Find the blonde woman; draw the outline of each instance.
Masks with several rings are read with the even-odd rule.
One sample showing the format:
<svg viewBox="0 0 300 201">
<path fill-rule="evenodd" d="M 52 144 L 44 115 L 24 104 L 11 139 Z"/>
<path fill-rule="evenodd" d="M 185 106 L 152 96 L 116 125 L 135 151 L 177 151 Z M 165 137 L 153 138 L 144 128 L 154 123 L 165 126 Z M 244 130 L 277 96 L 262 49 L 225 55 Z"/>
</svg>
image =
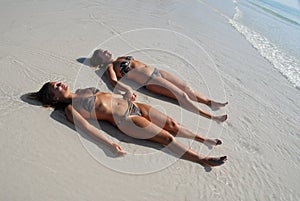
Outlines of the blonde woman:
<svg viewBox="0 0 300 201">
<path fill-rule="evenodd" d="M 124 56 L 114 59 L 110 51 L 98 49 L 94 51 L 93 55 L 90 59 L 91 66 L 98 66 L 107 68 L 106 74 L 109 81 L 112 86 L 126 93 L 126 97 L 135 100 L 135 95 L 131 88 L 118 79 L 125 77 L 130 80 L 134 81 L 152 92 L 177 100 L 182 107 L 194 113 L 199 114 L 207 118 L 222 122 L 226 121 L 228 115 L 214 116 L 204 111 L 193 103 L 193 101 L 205 104 L 208 106 L 216 108 L 224 107 L 229 102 L 222 103 L 211 100 L 208 98 L 193 90 L 182 80 L 166 71 L 155 68 L 135 59 L 131 56 Z"/>
</svg>

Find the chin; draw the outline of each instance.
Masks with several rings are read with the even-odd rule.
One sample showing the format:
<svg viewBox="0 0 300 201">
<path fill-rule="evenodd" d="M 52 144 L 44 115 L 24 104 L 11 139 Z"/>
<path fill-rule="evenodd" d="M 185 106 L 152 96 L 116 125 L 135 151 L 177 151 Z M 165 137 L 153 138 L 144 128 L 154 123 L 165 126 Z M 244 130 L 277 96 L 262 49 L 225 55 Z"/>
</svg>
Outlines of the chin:
<svg viewBox="0 0 300 201">
<path fill-rule="evenodd" d="M 109 55 L 107 58 L 108 61 L 111 61 L 112 59 L 112 55 Z"/>
</svg>

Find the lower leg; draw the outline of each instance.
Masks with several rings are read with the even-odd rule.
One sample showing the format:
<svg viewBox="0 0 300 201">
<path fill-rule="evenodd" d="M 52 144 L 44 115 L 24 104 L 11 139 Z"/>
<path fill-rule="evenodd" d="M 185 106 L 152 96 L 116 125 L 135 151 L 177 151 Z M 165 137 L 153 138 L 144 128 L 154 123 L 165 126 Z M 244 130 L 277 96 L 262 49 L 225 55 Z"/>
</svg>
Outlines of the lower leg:
<svg viewBox="0 0 300 201">
<path fill-rule="evenodd" d="M 218 157 L 204 157 L 190 149 L 187 148 L 180 144 L 175 140 L 173 140 L 168 146 L 168 147 L 176 156 L 181 158 L 182 159 L 198 163 L 199 164 L 206 166 L 218 166 L 223 164 L 227 158 L 226 156 Z"/>
<path fill-rule="evenodd" d="M 202 116 L 207 117 L 205 118 L 212 119 L 213 117 L 214 116 L 209 113 L 204 111 L 198 107 L 194 105 L 194 104 L 188 96 L 187 94 L 183 93 L 177 96 L 177 98 L 178 100 L 180 105 L 186 109 L 194 113 L 199 114 Z"/>
<path fill-rule="evenodd" d="M 188 97 L 185 96 L 187 95 L 184 95 L 178 99 L 179 103 L 183 106 L 182 107 L 194 113 L 199 114 L 202 116 L 207 118 L 210 119 L 218 121 L 223 122 L 227 120 L 227 115 L 215 116 L 209 113 L 204 111 L 198 107 L 194 105 Z"/>
<path fill-rule="evenodd" d="M 161 85 L 151 84 L 149 84 L 145 87 L 149 90 L 155 93 L 157 93 L 171 98 L 177 100 L 182 107 L 196 114 L 200 114 L 200 115 L 209 119 L 211 119 L 223 122 L 227 119 L 227 115 L 218 116 L 214 116 L 209 113 L 204 111 L 200 108 L 196 106 L 186 93 L 180 89 L 171 85 L 161 83 Z"/>
<path fill-rule="evenodd" d="M 206 97 L 199 93 L 194 91 L 194 90 L 187 86 L 186 86 L 184 91 L 185 91 L 191 100 L 201 103 L 208 105 L 210 100 Z"/>
<path fill-rule="evenodd" d="M 190 149 L 181 144 L 167 131 L 157 126 L 146 119 L 146 118 L 138 116 L 130 116 L 117 125 L 119 129 L 128 135 L 135 138 L 142 139 L 147 139 L 155 142 L 165 146 L 178 157 L 186 160 L 198 163 L 204 165 L 212 166 L 216 166 L 220 165 L 224 163 L 227 157 L 204 157 Z"/>
<path fill-rule="evenodd" d="M 188 139 L 192 139 L 205 144 L 208 145 L 214 146 L 215 145 L 221 145 L 222 143 L 222 141 L 218 139 L 216 139 L 206 138 L 200 135 L 195 133 L 189 129 L 181 125 L 173 120 L 172 118 L 168 117 L 167 118 L 164 128 L 164 129 L 173 134 L 174 134 L 173 136 L 186 138 Z"/>
<path fill-rule="evenodd" d="M 214 107 L 217 108 L 226 106 L 229 103 L 227 102 L 223 103 L 214 101 L 204 96 L 198 92 L 196 92 L 189 87 L 187 86 L 185 90 L 185 91 L 191 100 L 196 101 L 200 103 L 206 104 L 206 105 L 210 107 Z"/>
<path fill-rule="evenodd" d="M 221 145 L 222 143 L 222 141 L 218 139 L 206 138 L 198 134 L 196 134 L 190 130 L 182 126 L 179 126 L 179 129 L 176 136 L 191 139 L 193 139 L 197 141 L 205 144 L 214 146 L 215 145 Z"/>
</svg>

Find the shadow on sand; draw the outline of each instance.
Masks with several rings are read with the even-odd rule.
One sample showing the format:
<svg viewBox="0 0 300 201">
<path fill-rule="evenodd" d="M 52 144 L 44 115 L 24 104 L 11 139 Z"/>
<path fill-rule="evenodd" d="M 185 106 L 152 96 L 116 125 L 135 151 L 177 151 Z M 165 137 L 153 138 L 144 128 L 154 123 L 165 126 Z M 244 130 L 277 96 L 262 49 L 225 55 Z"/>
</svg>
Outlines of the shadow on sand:
<svg viewBox="0 0 300 201">
<path fill-rule="evenodd" d="M 163 146 L 159 144 L 147 140 L 137 139 L 133 138 L 125 134 L 115 127 L 108 122 L 103 121 L 89 120 L 90 123 L 96 127 L 99 128 L 106 133 L 122 142 L 129 143 L 137 145 L 151 148 L 164 151 L 163 150 Z M 63 109 L 54 109 L 50 116 L 51 116 L 51 118 L 64 125 L 75 131 L 82 137 L 97 145 L 98 147 L 102 149 L 107 156 L 111 157 L 115 157 L 104 145 L 99 142 L 96 137 L 92 136 L 90 136 L 77 130 L 76 126 L 68 121 L 67 120 L 64 113 Z M 21 100 L 31 105 L 38 106 L 42 108 L 43 106 L 39 101 L 33 100 L 29 98 L 30 93 L 28 93 L 21 96 Z M 169 154 L 169 152 L 164 152 Z"/>
</svg>

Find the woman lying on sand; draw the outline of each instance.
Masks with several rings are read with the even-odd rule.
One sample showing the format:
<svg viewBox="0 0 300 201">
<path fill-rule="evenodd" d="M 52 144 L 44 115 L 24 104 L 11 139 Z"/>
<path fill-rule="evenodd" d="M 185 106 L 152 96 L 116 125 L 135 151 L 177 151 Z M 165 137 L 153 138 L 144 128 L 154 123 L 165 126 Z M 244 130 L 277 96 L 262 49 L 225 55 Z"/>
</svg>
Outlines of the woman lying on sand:
<svg viewBox="0 0 300 201">
<path fill-rule="evenodd" d="M 37 92 L 30 95 L 30 97 L 39 101 L 43 104 L 55 107 L 64 104 L 65 108 L 65 112 L 67 120 L 76 125 L 82 131 L 98 138 L 104 144 L 110 148 L 110 150 L 118 156 L 122 156 L 127 153 L 118 145 L 110 141 L 98 132 L 99 131 L 86 120 L 89 119 L 106 120 L 115 126 L 120 130 L 129 136 L 140 139 L 147 139 L 165 146 L 173 153 L 180 158 L 201 164 L 207 166 L 217 166 L 222 164 L 226 161 L 226 156 L 218 157 L 204 157 L 190 149 L 179 143 L 174 137 L 176 135 L 180 137 L 189 138 L 210 145 L 218 145 L 222 142 L 217 139 L 207 139 L 194 133 L 188 129 L 182 126 L 169 117 L 148 105 L 131 101 L 119 95 L 101 92 L 95 88 L 78 89 L 75 93 L 70 92 L 69 86 L 60 82 L 49 82 L 44 84 L 42 88 Z"/>
<path fill-rule="evenodd" d="M 147 65 L 139 61 L 134 59 L 130 56 L 125 56 L 114 59 L 111 52 L 104 50 L 99 49 L 94 51 L 93 55 L 90 60 L 92 66 L 107 67 L 107 76 L 110 83 L 119 90 L 126 92 L 126 97 L 132 99 L 130 100 L 135 100 L 135 95 L 132 91 L 130 87 L 121 82 L 118 81 L 118 77 L 119 78 L 125 77 L 138 83 L 142 86 L 144 86 L 149 90 L 155 93 L 166 96 L 173 99 L 178 100 L 180 105 L 184 108 L 190 111 L 208 118 L 223 122 L 227 119 L 227 115 L 220 116 L 215 118 L 210 114 L 202 110 L 198 107 L 193 104 L 192 100 L 201 103 L 205 104 L 211 107 L 218 108 L 223 107 L 229 102 L 223 103 L 216 102 L 207 98 L 199 93 L 192 90 L 184 81 L 173 75 L 163 70 L 158 69 Z"/>
</svg>

